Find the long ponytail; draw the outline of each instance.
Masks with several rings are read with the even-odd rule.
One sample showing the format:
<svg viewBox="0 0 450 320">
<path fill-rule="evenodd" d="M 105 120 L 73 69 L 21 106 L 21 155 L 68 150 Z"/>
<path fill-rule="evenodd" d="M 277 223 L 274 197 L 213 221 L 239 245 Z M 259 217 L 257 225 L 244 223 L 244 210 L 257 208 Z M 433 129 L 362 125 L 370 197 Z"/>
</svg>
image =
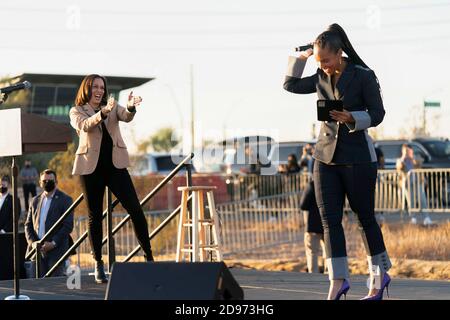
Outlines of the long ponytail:
<svg viewBox="0 0 450 320">
<path fill-rule="evenodd" d="M 342 27 L 335 23 L 328 27 L 326 31 L 322 32 L 316 39 L 314 43 L 318 45 L 322 48 L 327 47 L 336 53 L 341 48 L 347 55 L 350 61 L 351 61 L 355 64 L 360 65 L 366 68 L 369 68 L 359 56 L 354 49 Z"/>
</svg>

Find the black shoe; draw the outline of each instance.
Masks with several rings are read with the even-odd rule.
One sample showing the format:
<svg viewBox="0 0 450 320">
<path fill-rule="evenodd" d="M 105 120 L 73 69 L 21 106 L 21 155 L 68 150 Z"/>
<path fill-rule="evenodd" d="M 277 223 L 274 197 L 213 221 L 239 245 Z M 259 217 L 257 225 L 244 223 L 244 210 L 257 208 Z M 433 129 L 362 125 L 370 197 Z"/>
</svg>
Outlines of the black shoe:
<svg viewBox="0 0 450 320">
<path fill-rule="evenodd" d="M 108 280 L 104 271 L 104 265 L 103 261 L 96 261 L 95 264 L 95 279 L 96 283 L 107 283 L 108 281 Z"/>
</svg>

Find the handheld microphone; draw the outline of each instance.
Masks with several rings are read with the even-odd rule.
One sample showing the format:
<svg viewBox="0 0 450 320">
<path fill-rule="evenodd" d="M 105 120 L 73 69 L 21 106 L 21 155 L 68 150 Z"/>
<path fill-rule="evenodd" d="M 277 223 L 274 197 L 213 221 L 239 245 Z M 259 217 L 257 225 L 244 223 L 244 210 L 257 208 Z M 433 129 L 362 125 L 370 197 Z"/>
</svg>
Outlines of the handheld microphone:
<svg viewBox="0 0 450 320">
<path fill-rule="evenodd" d="M 3 88 L 0 89 L 0 94 L 8 94 L 14 91 L 18 90 L 27 89 L 31 88 L 32 84 L 28 81 L 25 81 L 14 85 Z"/>
<path fill-rule="evenodd" d="M 311 48 L 312 50 L 313 48 L 313 43 L 311 43 L 306 45 L 300 46 L 295 48 L 295 51 L 306 51 L 306 50 Z"/>
</svg>

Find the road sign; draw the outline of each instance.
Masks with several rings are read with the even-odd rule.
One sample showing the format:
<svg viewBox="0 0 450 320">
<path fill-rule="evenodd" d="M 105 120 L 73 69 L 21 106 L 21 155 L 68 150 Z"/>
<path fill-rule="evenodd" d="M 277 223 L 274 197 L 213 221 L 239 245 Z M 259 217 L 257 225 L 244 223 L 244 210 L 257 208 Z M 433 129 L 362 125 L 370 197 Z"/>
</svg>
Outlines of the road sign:
<svg viewBox="0 0 450 320">
<path fill-rule="evenodd" d="M 440 107 L 440 105 L 441 105 L 439 101 L 424 101 L 424 107 Z"/>
</svg>

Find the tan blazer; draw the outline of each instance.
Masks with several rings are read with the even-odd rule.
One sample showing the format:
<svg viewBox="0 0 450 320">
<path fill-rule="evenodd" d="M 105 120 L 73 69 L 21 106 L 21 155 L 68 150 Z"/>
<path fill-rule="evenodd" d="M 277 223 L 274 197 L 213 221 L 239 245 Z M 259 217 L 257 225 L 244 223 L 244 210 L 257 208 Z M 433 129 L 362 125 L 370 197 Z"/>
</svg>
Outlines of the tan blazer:
<svg viewBox="0 0 450 320">
<path fill-rule="evenodd" d="M 79 145 L 76 152 L 72 175 L 85 175 L 93 173 L 97 165 L 100 151 L 102 136 L 102 128 L 101 124 L 102 120 L 100 111 L 96 113 L 90 105 L 88 104 L 81 106 L 75 106 L 70 109 L 70 122 L 72 127 L 76 130 L 79 137 Z M 110 112 L 105 120 L 105 125 L 113 141 L 113 148 L 112 161 L 114 166 L 119 169 L 125 168 L 130 165 L 128 151 L 120 132 L 119 121 L 129 122 L 135 117 L 135 112 L 130 112 L 125 108 L 117 104 L 116 107 Z"/>
</svg>

